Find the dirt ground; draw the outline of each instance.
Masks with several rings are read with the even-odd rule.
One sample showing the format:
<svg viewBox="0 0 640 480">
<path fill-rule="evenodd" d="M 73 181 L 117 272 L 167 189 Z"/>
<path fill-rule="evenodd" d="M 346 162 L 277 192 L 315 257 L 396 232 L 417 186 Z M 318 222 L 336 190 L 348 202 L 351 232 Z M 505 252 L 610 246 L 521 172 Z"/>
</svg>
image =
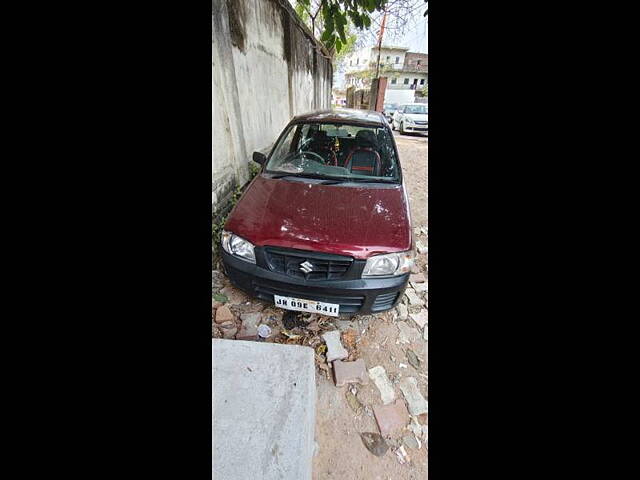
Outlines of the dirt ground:
<svg viewBox="0 0 640 480">
<path fill-rule="evenodd" d="M 364 446 L 359 436 L 362 431 L 380 433 L 370 407 L 381 404 L 380 392 L 372 381 L 366 386 L 356 385 L 358 399 L 365 407 L 360 415 L 355 415 L 348 405 L 345 396 L 348 386 L 336 388 L 332 379 L 319 374 L 317 378 L 317 404 L 316 439 L 319 448 L 314 461 L 314 480 L 337 479 L 354 480 L 427 479 L 427 450 L 424 438 L 420 449 L 405 448 L 410 459 L 409 463 L 401 464 L 393 451 L 393 444 L 409 432 L 405 431 L 391 439 L 390 448 L 382 457 L 373 456 Z M 359 336 L 357 342 L 358 358 L 364 358 L 367 369 L 380 365 L 384 367 L 394 386 L 396 398 L 403 399 L 403 394 L 394 381 L 409 375 L 416 378 L 421 393 L 427 399 L 427 342 L 421 334 L 418 340 L 409 344 L 399 344 L 394 311 L 366 317 L 356 316 Z M 404 135 L 394 132 L 410 201 L 414 232 L 420 232 L 416 239 L 427 245 L 427 183 L 427 165 L 428 139 L 418 134 Z M 406 353 L 408 347 L 422 360 L 419 371 L 409 364 Z M 426 277 L 427 254 L 417 255 L 417 264 Z M 418 422 L 425 425 L 428 419 L 422 418 Z M 417 327 L 410 318 L 407 323 L 413 327 Z"/>
<path fill-rule="evenodd" d="M 382 457 L 374 456 L 364 445 L 360 437 L 363 432 L 380 433 L 372 409 L 373 405 L 382 405 L 381 393 L 371 379 L 368 385 L 353 384 L 338 388 L 334 383 L 333 374 L 324 356 L 324 342 L 320 336 L 323 332 L 337 329 L 341 331 L 343 343 L 349 352 L 348 360 L 363 359 L 368 370 L 379 365 L 384 368 L 392 384 L 396 399 L 406 400 L 397 383 L 404 377 L 414 377 L 420 392 L 427 401 L 427 325 L 422 328 L 407 313 L 427 312 L 427 292 L 417 284 L 415 291 L 419 302 L 411 305 L 406 295 L 402 301 L 403 305 L 383 314 L 334 318 L 307 314 L 301 316 L 302 324 L 286 329 L 282 319 L 283 311 L 256 299 L 251 299 L 229 285 L 228 279 L 217 271 L 213 271 L 213 316 L 223 303 L 230 309 L 234 319 L 224 324 L 212 323 L 212 336 L 233 338 L 242 334 L 243 321 L 239 316 L 251 312 L 260 312 L 260 322 L 271 327 L 271 335 L 266 341 L 280 343 L 293 343 L 311 346 L 316 352 L 316 452 L 313 462 L 313 480 L 333 479 L 356 480 L 427 479 L 427 414 L 412 418 L 413 432 L 406 428 L 386 438 L 388 449 Z M 417 134 L 401 135 L 394 131 L 410 202 L 415 238 L 424 249 L 422 253 L 417 252 L 414 273 L 423 273 L 427 278 L 427 164 L 428 142 L 427 137 Z M 409 343 L 401 343 L 398 324 L 402 322 L 410 334 Z M 348 391 L 354 393 L 360 405 L 356 412 L 345 397 Z M 417 355 L 419 363 L 408 361 L 408 349 Z M 216 301 L 218 294 L 223 294 L 227 300 Z M 407 453 L 402 461 L 399 457 L 401 450 Z"/>
</svg>

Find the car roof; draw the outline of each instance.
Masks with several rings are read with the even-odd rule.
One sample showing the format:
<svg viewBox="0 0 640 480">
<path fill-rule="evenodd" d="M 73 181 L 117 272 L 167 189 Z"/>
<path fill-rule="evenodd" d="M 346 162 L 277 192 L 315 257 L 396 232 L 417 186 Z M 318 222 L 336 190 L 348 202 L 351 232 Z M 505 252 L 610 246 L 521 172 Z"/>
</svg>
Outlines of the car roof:
<svg viewBox="0 0 640 480">
<path fill-rule="evenodd" d="M 385 126 L 386 120 L 382 113 L 368 110 L 350 109 L 328 109 L 326 110 L 320 110 L 300 115 L 293 118 L 291 123 L 319 122 L 336 123 L 363 124 Z"/>
</svg>

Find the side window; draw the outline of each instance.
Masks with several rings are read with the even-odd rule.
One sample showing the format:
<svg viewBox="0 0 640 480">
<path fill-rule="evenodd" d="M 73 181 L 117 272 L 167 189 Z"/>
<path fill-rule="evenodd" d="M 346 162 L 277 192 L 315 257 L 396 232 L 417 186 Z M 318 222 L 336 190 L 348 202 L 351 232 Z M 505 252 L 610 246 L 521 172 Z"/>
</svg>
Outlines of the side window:
<svg viewBox="0 0 640 480">
<path fill-rule="evenodd" d="M 397 82 L 397 78 L 395 77 L 394 76 L 391 80 L 391 84 L 396 84 Z"/>
<path fill-rule="evenodd" d="M 404 78 L 404 83 L 405 85 L 409 84 L 409 78 Z"/>
</svg>

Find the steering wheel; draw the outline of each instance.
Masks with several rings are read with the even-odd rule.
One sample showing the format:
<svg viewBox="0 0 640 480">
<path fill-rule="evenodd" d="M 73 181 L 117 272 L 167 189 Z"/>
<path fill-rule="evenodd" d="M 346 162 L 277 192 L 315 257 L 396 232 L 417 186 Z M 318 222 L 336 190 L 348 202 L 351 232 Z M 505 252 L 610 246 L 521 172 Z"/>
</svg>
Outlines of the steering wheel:
<svg viewBox="0 0 640 480">
<path fill-rule="evenodd" d="M 310 151 L 306 151 L 302 152 L 293 152 L 286 157 L 283 161 L 283 163 L 289 160 L 291 160 L 297 157 L 297 156 L 312 155 L 318 158 L 320 163 L 324 165 L 326 164 L 325 159 L 320 155 L 314 152 Z"/>
</svg>

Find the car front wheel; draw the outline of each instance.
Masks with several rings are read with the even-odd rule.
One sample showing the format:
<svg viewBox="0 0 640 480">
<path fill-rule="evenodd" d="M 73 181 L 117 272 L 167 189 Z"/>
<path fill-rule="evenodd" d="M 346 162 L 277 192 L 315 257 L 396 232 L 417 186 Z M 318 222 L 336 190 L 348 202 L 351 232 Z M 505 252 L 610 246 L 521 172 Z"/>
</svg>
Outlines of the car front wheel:
<svg viewBox="0 0 640 480">
<path fill-rule="evenodd" d="M 400 132 L 401 134 L 405 134 L 403 121 L 401 124 L 400 122 Z"/>
</svg>

